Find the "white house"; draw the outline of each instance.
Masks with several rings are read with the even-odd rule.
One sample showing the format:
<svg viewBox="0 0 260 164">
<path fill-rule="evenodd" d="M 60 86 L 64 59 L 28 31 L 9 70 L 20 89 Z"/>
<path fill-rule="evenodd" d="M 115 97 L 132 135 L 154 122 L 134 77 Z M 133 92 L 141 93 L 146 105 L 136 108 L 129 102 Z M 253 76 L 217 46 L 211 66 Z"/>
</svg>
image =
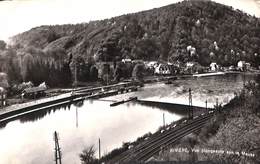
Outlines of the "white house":
<svg viewBox="0 0 260 164">
<path fill-rule="evenodd" d="M 165 64 L 159 64 L 155 69 L 154 74 L 161 75 L 170 75 L 171 73 L 169 66 Z"/>
<path fill-rule="evenodd" d="M 245 63 L 246 68 L 252 67 L 251 66 L 251 64 L 249 63 Z"/>
<path fill-rule="evenodd" d="M 218 63 L 214 63 L 214 62 L 210 64 L 210 70 L 214 72 L 217 71 L 218 71 L 219 67 L 217 64 Z"/>
<path fill-rule="evenodd" d="M 133 61 L 131 59 L 125 58 L 127 59 L 122 59 L 122 62 L 125 63 L 131 63 Z"/>
<path fill-rule="evenodd" d="M 154 68 L 154 69 L 160 64 L 156 61 L 151 61 L 147 63 L 146 62 L 146 66 L 149 68 Z"/>
<path fill-rule="evenodd" d="M 193 62 L 187 62 L 186 65 L 187 68 L 190 68 L 194 66 L 196 64 Z"/>
<path fill-rule="evenodd" d="M 237 65 L 238 69 L 241 71 L 243 71 L 245 66 L 245 61 L 239 61 Z"/>
</svg>

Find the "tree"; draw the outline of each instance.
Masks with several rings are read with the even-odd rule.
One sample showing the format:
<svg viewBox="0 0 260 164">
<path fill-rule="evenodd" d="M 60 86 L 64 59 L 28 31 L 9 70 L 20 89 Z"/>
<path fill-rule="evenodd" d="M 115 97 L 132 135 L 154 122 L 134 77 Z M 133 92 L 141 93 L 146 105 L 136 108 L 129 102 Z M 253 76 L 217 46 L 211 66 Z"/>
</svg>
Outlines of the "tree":
<svg viewBox="0 0 260 164">
<path fill-rule="evenodd" d="M 0 50 L 5 50 L 6 48 L 6 43 L 2 40 L 0 40 Z"/>
<path fill-rule="evenodd" d="M 146 39 L 138 40 L 135 45 L 133 49 L 132 50 L 132 55 L 137 59 L 152 60 L 156 60 L 158 59 L 160 55 L 159 51 L 159 47 L 156 40 L 152 38 L 150 39 Z"/>
<path fill-rule="evenodd" d="M 114 81 L 119 82 L 121 77 L 123 76 L 122 67 L 123 67 L 122 63 L 121 63 L 117 64 L 117 65 L 114 71 L 114 76 L 113 74 L 114 78 Z"/>
<path fill-rule="evenodd" d="M 9 87 L 8 78 L 6 73 L 1 73 L 0 71 L 0 87 L 5 88 L 5 89 Z"/>
<path fill-rule="evenodd" d="M 90 78 L 88 78 L 92 81 L 94 81 L 98 79 L 98 70 L 95 65 L 92 65 L 90 68 Z"/>
<path fill-rule="evenodd" d="M 144 69 L 145 69 L 143 64 L 136 64 L 132 72 L 132 76 L 134 79 L 135 80 L 139 81 L 143 81 Z"/>
<path fill-rule="evenodd" d="M 109 83 L 111 76 L 112 71 L 109 64 L 105 63 L 104 62 L 101 66 L 100 75 L 99 74 L 100 77 L 103 81 L 104 82 L 107 84 Z"/>
<path fill-rule="evenodd" d="M 83 152 L 79 154 L 80 159 L 82 164 L 97 164 L 98 162 L 98 161 L 95 157 L 95 153 L 96 151 L 94 147 L 94 145 L 92 145 L 87 147 L 82 151 Z"/>
</svg>

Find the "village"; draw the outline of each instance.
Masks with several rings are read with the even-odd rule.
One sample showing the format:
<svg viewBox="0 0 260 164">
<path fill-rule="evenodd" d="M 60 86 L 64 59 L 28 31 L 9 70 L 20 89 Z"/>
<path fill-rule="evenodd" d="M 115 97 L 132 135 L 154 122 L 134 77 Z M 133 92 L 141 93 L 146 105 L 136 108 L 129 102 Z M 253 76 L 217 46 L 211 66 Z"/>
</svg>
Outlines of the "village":
<svg viewBox="0 0 260 164">
<path fill-rule="evenodd" d="M 201 65 L 197 62 L 188 62 L 184 64 L 179 62 L 171 63 L 172 62 L 149 61 L 139 60 L 123 59 L 118 62 L 97 62 L 95 65 L 95 72 L 99 82 L 101 82 L 100 86 L 101 85 L 115 84 L 122 81 L 139 81 L 143 82 L 143 78 L 156 78 L 161 76 L 166 77 L 188 75 L 201 75 L 210 73 L 210 74 L 214 75 L 214 73 L 237 72 L 258 72 L 258 68 L 253 68 L 250 63 L 242 60 L 237 62 L 237 65 L 233 65 L 228 67 L 223 67 L 217 63 L 213 62 L 207 67 Z M 18 103 L 22 103 L 38 99 L 44 97 L 48 96 L 49 97 L 54 95 L 49 90 L 48 84 L 44 82 L 36 87 L 31 81 L 27 82 L 24 82 L 16 87 L 17 89 L 15 96 L 12 92 L 12 98 L 9 97 L 11 90 L 6 77 L 7 76 L 5 73 L 1 73 L 1 77 L 0 98 L 0 108 Z M 75 88 L 75 83 L 77 83 L 76 86 L 87 87 L 84 83 L 82 84 L 75 76 L 73 84 Z M 129 76 L 125 75 L 127 71 L 118 70 L 119 65 L 121 69 L 132 69 Z M 65 89 L 61 92 L 68 92 L 73 89 Z M 141 69 L 133 70 L 135 66 L 143 68 Z M 119 71 L 121 75 L 117 75 Z"/>
</svg>

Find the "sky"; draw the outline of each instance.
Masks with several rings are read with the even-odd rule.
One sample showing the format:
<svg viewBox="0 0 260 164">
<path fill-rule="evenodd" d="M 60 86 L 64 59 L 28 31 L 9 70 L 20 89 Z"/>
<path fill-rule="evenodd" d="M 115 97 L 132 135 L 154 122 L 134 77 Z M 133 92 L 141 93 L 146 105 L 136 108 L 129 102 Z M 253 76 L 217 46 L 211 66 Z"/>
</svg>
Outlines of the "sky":
<svg viewBox="0 0 260 164">
<path fill-rule="evenodd" d="M 29 30 L 34 27 L 42 25 L 47 25 L 64 24 L 73 23 L 71 24 L 87 22 L 91 20 L 98 20 L 135 12 L 146 10 L 163 6 L 181 1 L 182 0 L 9 0 L 5 1 L 0 1 L 0 40 L 8 41 L 8 38 L 19 33 Z M 260 0 L 212 0 L 214 1 L 231 6 L 236 9 L 239 9 L 250 14 L 255 16 L 260 17 Z"/>
</svg>

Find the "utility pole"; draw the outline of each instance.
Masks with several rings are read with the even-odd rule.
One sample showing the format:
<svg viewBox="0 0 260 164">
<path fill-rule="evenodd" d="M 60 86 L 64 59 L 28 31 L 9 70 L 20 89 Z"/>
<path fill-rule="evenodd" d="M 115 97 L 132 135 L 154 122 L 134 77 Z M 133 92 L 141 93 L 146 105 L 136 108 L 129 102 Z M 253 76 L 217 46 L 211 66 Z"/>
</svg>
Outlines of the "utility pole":
<svg viewBox="0 0 260 164">
<path fill-rule="evenodd" d="M 101 158 L 101 142 L 99 137 L 99 161 Z"/>
<path fill-rule="evenodd" d="M 78 128 L 78 107 L 76 105 L 76 128 Z"/>
<path fill-rule="evenodd" d="M 244 68 L 243 73 L 243 87 L 245 87 L 245 72 L 246 70 Z"/>
<path fill-rule="evenodd" d="M 62 164 L 61 159 L 61 152 L 58 139 L 58 135 L 56 131 L 54 133 L 55 150 L 55 164 Z"/>
<path fill-rule="evenodd" d="M 192 119 L 193 117 L 193 112 L 192 99 L 191 88 L 189 88 L 189 118 Z"/>
<path fill-rule="evenodd" d="M 165 114 L 163 112 L 163 127 L 165 127 Z"/>
<path fill-rule="evenodd" d="M 218 98 L 216 98 L 216 109 L 217 111 L 219 107 L 218 102 Z"/>
<path fill-rule="evenodd" d="M 206 106 L 206 110 L 208 110 L 207 105 L 207 99 L 205 102 Z"/>
<path fill-rule="evenodd" d="M 1 105 L 1 107 L 4 106 L 4 93 L 2 92 L 0 92 L 1 96 L 0 95 L 1 101 L 0 107 Z"/>
<path fill-rule="evenodd" d="M 75 84 L 75 88 L 77 88 L 77 61 L 75 61 L 75 82 L 74 80 Z"/>
<path fill-rule="evenodd" d="M 108 64 L 107 57 L 107 53 L 105 56 L 105 59 L 107 70 L 106 74 L 107 72 L 106 80 L 106 85 L 108 85 L 109 71 L 110 73 L 109 69 L 110 71 L 110 65 Z"/>
</svg>

